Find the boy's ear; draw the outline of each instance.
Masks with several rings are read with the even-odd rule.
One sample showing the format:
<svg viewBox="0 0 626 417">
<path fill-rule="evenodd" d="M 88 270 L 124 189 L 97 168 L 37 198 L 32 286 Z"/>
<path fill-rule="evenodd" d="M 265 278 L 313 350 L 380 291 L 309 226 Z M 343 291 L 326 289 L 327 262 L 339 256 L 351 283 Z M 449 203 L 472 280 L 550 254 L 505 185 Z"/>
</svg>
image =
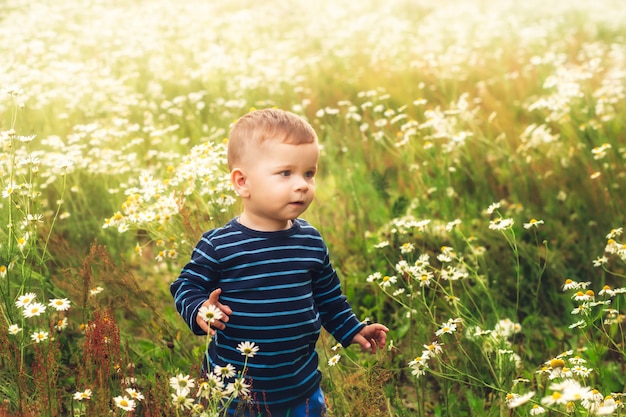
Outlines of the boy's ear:
<svg viewBox="0 0 626 417">
<path fill-rule="evenodd" d="M 231 181 L 234 187 L 236 192 L 243 198 L 247 198 L 249 195 L 247 180 L 245 173 L 239 168 L 234 168 L 230 174 Z"/>
</svg>

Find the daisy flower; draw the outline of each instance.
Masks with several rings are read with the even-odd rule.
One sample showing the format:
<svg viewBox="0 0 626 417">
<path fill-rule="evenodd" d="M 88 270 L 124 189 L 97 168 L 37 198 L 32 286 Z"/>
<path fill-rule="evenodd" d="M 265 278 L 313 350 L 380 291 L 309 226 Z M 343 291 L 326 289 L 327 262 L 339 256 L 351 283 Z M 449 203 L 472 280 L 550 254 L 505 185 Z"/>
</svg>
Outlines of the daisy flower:
<svg viewBox="0 0 626 417">
<path fill-rule="evenodd" d="M 133 411 L 135 407 L 135 401 L 127 396 L 119 396 L 114 398 L 115 405 L 120 408 L 126 411 Z"/>
<path fill-rule="evenodd" d="M 608 263 L 608 258 L 605 256 L 598 256 L 593 262 L 593 266 L 596 267 L 600 267 L 605 264 Z"/>
<path fill-rule="evenodd" d="M 435 341 L 428 345 L 423 345 L 423 346 L 426 350 L 427 351 L 432 353 L 436 355 L 442 353 L 442 346 L 439 342 Z"/>
<path fill-rule="evenodd" d="M 516 394 L 508 394 L 507 397 L 506 402 L 509 409 L 516 408 L 528 402 L 535 394 L 534 390 L 522 395 Z"/>
<path fill-rule="evenodd" d="M 541 415 L 546 413 L 546 410 L 542 407 L 538 405 L 533 405 L 533 406 L 529 413 L 530 413 L 531 416 Z"/>
<path fill-rule="evenodd" d="M 457 328 L 457 324 L 450 320 L 449 321 L 441 325 L 440 329 L 438 329 L 435 333 L 436 336 L 440 336 L 444 334 L 451 334 L 455 332 Z"/>
<path fill-rule="evenodd" d="M 584 398 L 588 398 L 592 390 L 589 387 L 583 386 L 577 381 L 572 379 L 565 379 L 565 380 L 551 384 L 548 388 L 561 393 L 561 397 L 565 402 L 582 400 Z"/>
<path fill-rule="evenodd" d="M 92 394 L 92 390 L 90 389 L 85 389 L 87 390 L 75 392 L 73 396 L 74 400 L 80 401 L 85 400 L 87 400 L 91 399 Z"/>
<path fill-rule="evenodd" d="M 29 233 L 26 233 L 25 235 L 17 239 L 18 249 L 21 251 L 23 251 L 27 244 L 29 239 Z"/>
<path fill-rule="evenodd" d="M 19 299 L 15 302 L 15 304 L 18 308 L 22 308 L 27 306 L 32 302 L 33 302 L 36 297 L 36 294 L 32 293 L 27 293 L 17 298 Z"/>
<path fill-rule="evenodd" d="M 579 328 L 583 328 L 586 327 L 586 323 L 585 320 L 580 320 L 568 326 L 571 329 Z"/>
<path fill-rule="evenodd" d="M 104 290 L 103 288 L 98 286 L 98 287 L 95 288 L 90 290 L 89 294 L 92 296 L 94 296 L 100 293 Z"/>
<path fill-rule="evenodd" d="M 612 297 L 616 295 L 615 291 L 611 289 L 612 288 L 608 285 L 604 285 L 602 289 L 599 291 L 599 295 L 604 296 Z"/>
<path fill-rule="evenodd" d="M 429 258 L 431 257 L 427 254 L 423 254 L 419 256 L 418 260 L 415 261 L 414 265 L 419 268 L 424 268 L 430 265 L 429 262 Z"/>
<path fill-rule="evenodd" d="M 623 408 L 623 404 L 615 400 L 612 395 L 608 395 L 603 399 L 605 400 L 599 404 L 601 405 L 594 410 L 595 415 L 609 415 L 613 413 L 618 407 Z"/>
<path fill-rule="evenodd" d="M 449 231 L 453 230 L 454 227 L 461 224 L 461 220 L 459 219 L 455 219 L 454 221 L 447 223 L 447 225 L 445 227 L 446 231 Z"/>
<path fill-rule="evenodd" d="M 404 288 L 399 288 L 393 292 L 393 296 L 396 297 L 397 297 L 405 293 L 406 291 L 406 289 Z M 416 295 L 420 295 L 420 291 L 416 292 Z"/>
<path fill-rule="evenodd" d="M 244 397 L 249 395 L 250 384 L 246 384 L 243 378 L 240 378 L 231 383 L 228 384 L 224 392 L 227 395 L 235 394 L 233 395 L 238 396 Z"/>
<path fill-rule="evenodd" d="M 420 287 L 426 287 L 430 286 L 433 276 L 432 272 L 428 271 L 426 271 L 420 275 L 418 280 L 419 282 Z"/>
<path fill-rule="evenodd" d="M 375 245 L 374 244 L 374 248 L 378 249 L 390 246 L 388 241 L 383 241 L 379 243 Z"/>
<path fill-rule="evenodd" d="M 222 380 L 219 375 L 215 374 L 208 374 L 206 380 L 201 383 L 199 387 L 198 396 L 202 395 L 204 392 L 208 391 L 208 393 L 217 392 L 221 392 L 224 388 L 224 384 Z M 228 378 L 236 376 L 233 369 L 232 375 L 229 373 Z"/>
<path fill-rule="evenodd" d="M 412 368 L 411 373 L 417 377 L 419 377 L 425 375 L 426 371 L 428 368 L 428 364 L 427 362 L 429 358 L 428 357 L 420 356 L 422 357 L 417 357 L 408 363 L 408 365 Z"/>
<path fill-rule="evenodd" d="M 571 368 L 572 373 L 577 376 L 579 376 L 583 378 L 589 377 L 590 373 L 591 375 L 592 370 L 584 366 L 580 365 L 576 365 Z"/>
<path fill-rule="evenodd" d="M 57 323 L 54 327 L 54 329 L 60 332 L 61 331 L 68 327 L 68 321 L 67 317 L 65 317 L 57 321 Z"/>
<path fill-rule="evenodd" d="M 397 282 L 397 278 L 394 276 L 384 276 L 381 281 L 380 285 L 382 288 L 386 288 Z"/>
<path fill-rule="evenodd" d="M 585 292 L 579 291 L 572 296 L 573 300 L 580 301 L 584 302 L 589 301 L 593 301 L 594 297 L 594 292 L 590 290 L 588 290 Z"/>
<path fill-rule="evenodd" d="M 514 220 L 510 218 L 497 218 L 493 220 L 491 220 L 489 225 L 489 229 L 499 231 L 511 228 L 514 224 Z"/>
<path fill-rule="evenodd" d="M 215 366 L 213 373 L 217 376 L 219 376 L 225 379 L 231 378 L 235 376 L 236 374 L 236 370 L 234 366 L 230 364 L 227 364 L 227 365 L 223 367 L 219 365 Z"/>
<path fill-rule="evenodd" d="M 581 285 L 577 282 L 573 280 L 568 278 L 569 279 L 566 279 L 564 284 L 563 285 L 563 291 L 578 289 L 580 286 Z"/>
<path fill-rule="evenodd" d="M 175 377 L 170 378 L 170 386 L 174 389 L 181 392 L 185 392 L 185 396 L 189 393 L 191 388 L 195 387 L 195 381 L 188 375 L 183 376 L 182 374 L 179 374 Z"/>
<path fill-rule="evenodd" d="M 437 257 L 438 260 L 443 263 L 444 262 L 450 262 L 453 260 L 454 250 L 453 248 L 446 246 L 442 246 L 441 248 L 441 252 Z"/>
<path fill-rule="evenodd" d="M 337 354 L 336 354 L 328 360 L 328 365 L 331 366 L 335 366 L 339 361 L 341 359 L 341 355 Z"/>
<path fill-rule="evenodd" d="M 47 305 L 59 311 L 67 311 L 70 307 L 70 302 L 68 299 L 64 298 L 62 299 L 51 299 Z"/>
<path fill-rule="evenodd" d="M 415 249 L 415 245 L 412 243 L 409 242 L 405 243 L 401 246 L 400 251 L 403 254 L 405 254 L 413 252 Z"/>
<path fill-rule="evenodd" d="M 606 239 L 614 239 L 620 236 L 623 232 L 623 228 L 621 227 L 613 229 L 606 235 Z"/>
<path fill-rule="evenodd" d="M 15 191 L 17 187 L 14 183 L 8 183 L 2 192 L 2 198 L 9 198 Z"/>
<path fill-rule="evenodd" d="M 492 203 L 487 209 L 487 214 L 491 215 L 492 214 L 501 207 L 501 203 L 497 202 L 498 203 Z"/>
<path fill-rule="evenodd" d="M 374 273 L 369 275 L 366 279 L 367 282 L 374 282 L 382 279 L 382 275 L 380 272 L 376 272 Z"/>
<path fill-rule="evenodd" d="M 140 401 L 144 399 L 144 397 L 142 393 L 132 388 L 128 388 L 125 390 L 131 399 L 132 398 L 134 400 Z"/>
<path fill-rule="evenodd" d="M 198 310 L 198 315 L 201 319 L 210 324 L 221 319 L 223 315 L 220 309 L 214 305 L 207 306 L 203 306 Z"/>
<path fill-rule="evenodd" d="M 8 333 L 11 335 L 16 335 L 23 329 L 16 324 L 11 324 L 8 328 Z"/>
<path fill-rule="evenodd" d="M 585 314 L 589 314 L 591 308 L 589 304 L 590 303 L 584 303 L 580 305 L 572 310 L 571 313 L 572 315 Z"/>
<path fill-rule="evenodd" d="M 529 220 L 529 222 L 528 223 L 524 223 L 523 226 L 525 229 L 529 229 L 534 227 L 537 228 L 540 224 L 544 224 L 544 222 L 543 220 L 539 220 L 532 218 L 534 219 Z"/>
<path fill-rule="evenodd" d="M 410 267 L 407 261 L 405 260 L 401 260 L 395 265 L 395 269 L 400 273 L 403 273 L 410 272 Z M 382 276 L 378 278 L 382 279 Z"/>
<path fill-rule="evenodd" d="M 210 383 L 206 381 L 200 381 L 198 385 L 198 390 L 195 397 L 200 398 L 208 399 L 210 398 L 212 393 L 212 389 Z M 218 381 L 220 381 L 219 377 L 218 377 L 213 374 L 209 374 L 209 378 L 212 378 Z"/>
<path fill-rule="evenodd" d="M 39 343 L 48 339 L 49 335 L 49 333 L 44 331 L 37 331 L 31 335 L 31 339 L 36 343 Z"/>
<path fill-rule="evenodd" d="M 30 318 L 41 315 L 45 312 L 46 308 L 47 307 L 42 304 L 37 302 L 33 302 L 24 307 L 23 315 L 27 318 Z"/>
<path fill-rule="evenodd" d="M 408 224 L 412 227 L 414 227 L 417 229 L 421 232 L 425 231 L 427 226 L 431 223 L 431 219 L 424 219 L 416 222 L 412 221 Z"/>
<path fill-rule="evenodd" d="M 550 395 L 543 398 L 542 397 L 541 403 L 548 406 L 559 405 L 563 405 L 567 404 L 568 400 L 565 398 L 563 396 L 559 391 L 555 391 Z"/>
<path fill-rule="evenodd" d="M 237 348 L 241 353 L 243 355 L 249 358 L 251 358 L 255 356 L 255 355 L 259 350 L 259 348 L 252 342 L 247 341 L 238 344 Z"/>
<path fill-rule="evenodd" d="M 172 402 L 176 409 L 186 410 L 187 409 L 191 409 L 194 403 L 193 399 L 187 397 L 188 392 L 184 391 L 176 390 L 176 393 L 171 394 L 172 398 Z"/>
</svg>

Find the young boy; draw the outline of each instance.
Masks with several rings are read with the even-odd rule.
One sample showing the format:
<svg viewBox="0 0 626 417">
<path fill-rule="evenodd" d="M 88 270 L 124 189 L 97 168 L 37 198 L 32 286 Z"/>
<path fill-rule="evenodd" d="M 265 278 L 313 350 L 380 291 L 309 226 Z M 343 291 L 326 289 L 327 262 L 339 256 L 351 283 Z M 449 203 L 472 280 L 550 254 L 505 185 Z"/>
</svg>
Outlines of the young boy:
<svg viewBox="0 0 626 417">
<path fill-rule="evenodd" d="M 253 342 L 260 350 L 247 359 L 246 381 L 251 384 L 251 398 L 245 416 L 295 417 L 300 416 L 317 417 L 325 415 L 324 398 L 320 388 L 321 373 L 318 369 L 318 357 L 315 348 L 322 326 L 344 346 L 359 344 L 362 349 L 374 352 L 385 344 L 387 328 L 380 324 L 365 325 L 357 319 L 341 290 L 338 277 L 330 262 L 327 248 L 318 230 L 299 217 L 313 201 L 319 154 L 318 138 L 314 130 L 303 118 L 291 113 L 274 109 L 252 111 L 239 119 L 231 130 L 228 146 L 228 161 L 232 183 L 242 202 L 243 209 L 240 215 L 222 227 L 204 233 L 193 252 L 191 260 L 170 287 L 178 311 L 195 334 L 215 334 L 205 359 L 208 370 L 231 364 L 241 369 L 245 361 L 237 346 L 244 341 Z M 199 307 L 210 305 L 220 309 L 224 318 L 209 325 L 198 315 Z M 238 404 L 234 402 L 229 412 L 233 415 Z"/>
</svg>

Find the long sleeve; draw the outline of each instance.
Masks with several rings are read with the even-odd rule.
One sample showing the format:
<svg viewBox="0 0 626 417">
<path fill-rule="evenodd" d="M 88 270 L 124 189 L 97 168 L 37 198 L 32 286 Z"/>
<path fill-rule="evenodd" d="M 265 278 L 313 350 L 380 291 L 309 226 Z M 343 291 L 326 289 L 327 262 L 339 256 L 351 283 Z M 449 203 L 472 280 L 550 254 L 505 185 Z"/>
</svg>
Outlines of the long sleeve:
<svg viewBox="0 0 626 417">
<path fill-rule="evenodd" d="M 349 345 L 354 337 L 365 325 L 357 319 L 351 307 L 341 289 L 339 278 L 330 261 L 327 249 L 320 275 L 314 283 L 313 291 L 316 305 L 320 312 L 320 318 L 325 329 L 339 342 L 345 347 Z"/>
<path fill-rule="evenodd" d="M 207 232 L 197 244 L 192 254 L 191 259 L 185 266 L 176 280 L 170 286 L 170 290 L 174 298 L 176 309 L 183 318 L 194 334 L 199 335 L 207 334 L 199 327 L 196 321 L 197 313 L 200 307 L 208 298 L 210 294 L 217 286 L 219 279 L 219 273 L 217 267 L 217 262 L 214 256 L 214 249 L 210 241 L 210 236 Z"/>
</svg>

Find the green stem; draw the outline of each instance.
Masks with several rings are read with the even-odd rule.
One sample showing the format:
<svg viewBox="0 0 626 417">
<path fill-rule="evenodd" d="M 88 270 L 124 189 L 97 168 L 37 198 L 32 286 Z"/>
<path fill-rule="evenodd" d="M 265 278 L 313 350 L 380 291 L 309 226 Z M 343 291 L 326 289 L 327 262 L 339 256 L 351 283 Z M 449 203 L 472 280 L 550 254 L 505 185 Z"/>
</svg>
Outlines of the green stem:
<svg viewBox="0 0 626 417">
<path fill-rule="evenodd" d="M 48 233 L 46 237 L 44 247 L 40 259 L 40 263 L 45 262 L 45 258 L 52 233 L 56 222 L 59 216 L 64 197 L 66 190 L 67 181 L 67 177 L 66 172 L 63 176 L 63 181 L 60 199 L 59 198 L 60 203 L 58 204 L 49 229 Z"/>
</svg>

